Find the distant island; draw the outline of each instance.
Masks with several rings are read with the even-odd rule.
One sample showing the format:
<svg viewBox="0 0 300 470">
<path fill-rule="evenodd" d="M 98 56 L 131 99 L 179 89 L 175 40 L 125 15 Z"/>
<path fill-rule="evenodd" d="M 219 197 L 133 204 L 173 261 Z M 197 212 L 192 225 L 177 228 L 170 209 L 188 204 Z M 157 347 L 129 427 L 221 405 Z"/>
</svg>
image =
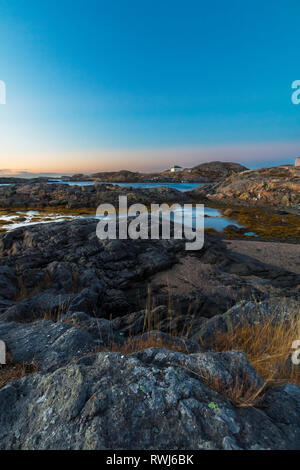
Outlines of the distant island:
<svg viewBox="0 0 300 470">
<path fill-rule="evenodd" d="M 81 181 L 122 182 L 134 183 L 139 182 L 147 183 L 154 182 L 187 182 L 191 183 L 204 182 L 211 182 L 219 180 L 231 175 L 247 170 L 247 168 L 237 163 L 213 161 L 215 162 L 202 163 L 192 168 L 183 168 L 176 166 L 168 170 L 161 172 L 153 173 L 131 172 L 133 171 L 124 170 L 109 172 L 100 172 L 89 175 L 80 174 L 76 174 L 72 176 L 62 176 L 61 179 L 65 181 Z"/>
</svg>

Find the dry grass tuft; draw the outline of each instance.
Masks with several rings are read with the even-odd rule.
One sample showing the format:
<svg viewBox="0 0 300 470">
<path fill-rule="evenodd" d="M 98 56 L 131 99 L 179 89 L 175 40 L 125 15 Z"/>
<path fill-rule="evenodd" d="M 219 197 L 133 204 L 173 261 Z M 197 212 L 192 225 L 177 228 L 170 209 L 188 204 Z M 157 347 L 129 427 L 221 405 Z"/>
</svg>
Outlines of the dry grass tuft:
<svg viewBox="0 0 300 470">
<path fill-rule="evenodd" d="M 20 275 L 17 276 L 17 281 L 18 293 L 16 299 L 18 301 L 33 297 L 37 295 L 43 291 L 43 290 L 51 288 L 52 284 L 51 278 L 50 277 L 48 273 L 45 273 L 42 278 L 40 282 L 35 285 L 34 288 L 29 288 L 25 286 L 22 276 Z"/>
<path fill-rule="evenodd" d="M 236 379 L 233 385 L 229 391 L 226 391 L 227 396 L 235 407 L 251 407 L 260 405 L 263 401 L 264 395 L 265 390 L 269 387 L 269 383 L 265 381 L 263 385 L 259 386 L 255 383 L 250 383 L 245 379 L 240 382 Z"/>
<path fill-rule="evenodd" d="M 58 322 L 57 323 L 62 321 L 62 317 L 68 312 L 70 305 L 70 301 L 66 300 L 67 301 L 60 301 L 59 306 L 56 308 L 50 308 L 46 309 L 42 318 L 37 318 L 37 320 Z"/>
<path fill-rule="evenodd" d="M 26 376 L 36 373 L 38 370 L 37 364 L 33 362 L 29 364 L 23 362 L 21 363 L 13 364 L 9 356 L 6 365 L 0 365 L 0 389 L 5 386 L 9 382 L 13 380 L 20 379 Z"/>
<path fill-rule="evenodd" d="M 232 327 L 228 333 L 217 332 L 209 349 L 219 352 L 238 350 L 243 351 L 252 365 L 256 370 L 259 376 L 264 380 L 264 384 L 250 383 L 246 373 L 244 377 L 236 377 L 230 386 L 224 386 L 220 377 L 208 375 L 208 371 L 188 371 L 195 374 L 210 387 L 230 400 L 234 406 L 241 407 L 257 406 L 262 404 L 265 391 L 272 386 L 288 383 L 297 383 L 300 387 L 300 367 L 291 363 L 292 345 L 294 341 L 300 339 L 300 311 L 297 305 L 287 304 L 283 299 L 282 303 L 277 303 L 278 310 L 268 319 L 261 310 L 261 322 L 254 324 L 244 324 L 237 328 Z M 158 327 L 159 323 L 152 315 L 151 293 L 149 291 L 144 319 L 143 334 L 137 337 L 130 335 L 123 345 L 112 343 L 105 351 L 131 354 L 148 348 L 157 347 L 166 348 L 174 351 L 187 353 L 187 349 L 184 346 L 184 340 L 188 338 L 192 325 L 181 331 L 170 328 L 168 332 L 174 340 L 168 339 L 160 332 Z M 170 316 L 172 308 L 168 307 Z M 150 333 L 156 330 L 155 335 Z M 260 309 L 259 302 L 256 307 Z"/>
<path fill-rule="evenodd" d="M 155 311 L 155 306 L 150 285 L 148 288 L 148 294 L 144 306 L 145 310 L 141 332 L 137 337 L 130 331 L 127 339 L 122 345 L 112 342 L 110 346 L 104 350 L 107 352 L 120 352 L 124 354 L 132 354 L 139 351 L 154 347 L 167 349 L 179 352 L 188 352 L 185 343 L 191 331 L 193 322 L 185 322 L 179 329 L 176 324 L 176 314 L 174 314 L 172 302 L 171 298 L 169 296 L 168 311 L 166 318 L 167 322 L 168 323 L 164 332 L 161 331 L 160 324 L 162 319 Z"/>
<path fill-rule="evenodd" d="M 236 376 L 232 384 L 228 385 L 225 385 L 219 376 L 212 376 L 207 370 L 203 370 L 200 372 L 186 369 L 197 376 L 209 387 L 228 399 L 236 407 L 249 407 L 256 406 L 262 403 L 264 392 L 268 386 L 266 382 L 262 385 L 253 382 L 249 382 L 249 378 L 246 373 L 241 377 Z"/>
<path fill-rule="evenodd" d="M 178 352 L 182 352 L 186 353 L 187 349 L 184 345 L 184 341 L 178 343 L 175 341 L 167 340 L 160 335 L 161 334 L 155 335 L 147 334 L 142 336 L 136 337 L 129 337 L 124 344 L 121 345 L 116 343 L 112 343 L 109 347 L 104 349 L 102 347 L 101 351 L 110 352 L 119 352 L 123 354 L 132 354 L 136 352 L 151 348 L 164 348 Z"/>
<path fill-rule="evenodd" d="M 241 350 L 245 352 L 249 361 L 266 383 L 270 385 L 278 385 L 286 383 L 297 383 L 300 387 L 300 367 L 293 364 L 290 357 L 293 351 L 292 346 L 294 341 L 300 339 L 300 319 L 296 317 L 290 321 L 283 321 L 276 323 L 271 319 L 262 324 L 246 325 L 227 333 L 217 333 L 214 340 L 213 345 L 214 350 L 220 352 L 232 350 Z"/>
</svg>

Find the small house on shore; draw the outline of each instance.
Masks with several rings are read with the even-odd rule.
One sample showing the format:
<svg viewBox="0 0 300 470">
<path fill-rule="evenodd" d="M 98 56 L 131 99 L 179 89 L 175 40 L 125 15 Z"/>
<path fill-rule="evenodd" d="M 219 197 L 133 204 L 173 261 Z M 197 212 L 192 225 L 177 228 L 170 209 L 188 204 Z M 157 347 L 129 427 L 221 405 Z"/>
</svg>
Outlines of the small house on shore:
<svg viewBox="0 0 300 470">
<path fill-rule="evenodd" d="M 300 167 L 300 157 L 297 157 L 295 161 L 295 167 Z"/>
<path fill-rule="evenodd" d="M 172 173 L 182 172 L 183 170 L 184 169 L 180 166 L 174 165 L 170 170 L 171 174 Z"/>
</svg>

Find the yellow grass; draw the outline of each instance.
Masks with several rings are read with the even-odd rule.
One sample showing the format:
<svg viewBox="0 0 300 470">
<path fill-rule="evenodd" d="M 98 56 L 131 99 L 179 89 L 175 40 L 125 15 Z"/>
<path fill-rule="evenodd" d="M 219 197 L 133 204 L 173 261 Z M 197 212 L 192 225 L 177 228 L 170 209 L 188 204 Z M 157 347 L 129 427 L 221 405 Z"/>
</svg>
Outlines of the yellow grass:
<svg viewBox="0 0 300 470">
<path fill-rule="evenodd" d="M 249 381 L 246 376 L 241 380 L 237 377 L 233 384 L 228 388 L 224 387 L 220 377 L 210 376 L 207 371 L 189 371 L 199 376 L 201 380 L 214 390 L 226 397 L 236 406 L 240 407 L 257 405 L 263 397 L 263 393 L 267 387 L 288 383 L 297 383 L 300 387 L 300 366 L 293 365 L 291 361 L 292 345 L 296 340 L 300 340 L 300 308 L 296 303 L 293 307 L 283 302 L 283 304 L 278 303 L 279 312 L 289 312 L 289 317 L 282 315 L 278 317 L 278 312 L 274 312 L 273 318 L 266 319 L 262 311 L 261 320 L 256 324 L 248 325 L 246 316 L 243 324 L 238 327 L 232 328 L 226 333 L 217 332 L 209 349 L 218 352 L 240 350 L 245 353 L 249 361 L 256 370 L 258 374 L 265 382 L 262 387 L 254 383 L 249 385 Z M 123 344 L 112 343 L 104 348 L 100 346 L 94 351 L 117 352 L 124 354 L 130 354 L 153 347 L 164 348 L 180 352 L 187 353 L 184 340 L 188 338 L 193 328 L 192 323 L 179 330 L 173 327 L 174 316 L 171 299 L 169 299 L 168 317 L 169 325 L 168 331 L 163 331 L 176 338 L 166 339 L 163 333 L 159 331 L 160 318 L 153 312 L 154 302 L 150 287 L 145 303 L 145 312 L 140 336 L 135 336 L 132 331 L 128 333 L 128 337 Z M 14 364 L 0 367 L 0 388 L 10 380 L 21 378 L 30 373 L 34 373 L 37 369 L 35 364 Z M 69 308 L 63 304 L 55 316 L 55 321 L 60 321 L 63 313 Z M 48 312 L 43 319 L 53 319 L 53 314 Z M 257 303 L 258 313 L 260 307 Z M 101 340 L 101 334 L 99 330 L 99 337 Z"/>
<path fill-rule="evenodd" d="M 217 333 L 214 340 L 213 349 L 218 352 L 233 350 L 241 350 L 245 352 L 249 361 L 253 366 L 261 377 L 270 385 L 277 385 L 285 383 L 297 383 L 300 387 L 300 367 L 292 363 L 291 358 L 293 342 L 300 339 L 300 318 L 296 317 L 290 321 L 281 321 L 277 324 L 271 319 L 261 324 L 243 326 L 228 333 Z"/>
<path fill-rule="evenodd" d="M 170 341 L 166 341 L 163 337 L 158 334 L 157 336 L 151 335 L 146 335 L 137 338 L 133 337 L 129 337 L 127 341 L 122 345 L 116 343 L 112 343 L 109 347 L 104 349 L 102 347 L 101 351 L 112 352 L 119 352 L 123 354 L 132 354 L 136 352 L 155 347 L 160 348 L 164 348 L 175 351 L 180 352 L 187 352 L 187 351 L 184 345 L 184 342 L 180 344 Z"/>
<path fill-rule="evenodd" d="M 184 341 L 188 336 L 192 328 L 192 323 L 189 325 L 184 325 L 180 331 L 172 326 L 172 322 L 175 318 L 174 316 L 171 298 L 169 298 L 168 313 L 168 318 L 169 322 L 168 331 L 163 332 L 175 338 L 179 338 L 183 341 L 178 342 L 165 339 L 159 329 L 160 318 L 154 312 L 155 305 L 150 286 L 148 288 L 148 294 L 144 305 L 145 309 L 142 331 L 138 336 L 134 336 L 130 330 L 127 340 L 122 345 L 112 342 L 111 345 L 104 351 L 116 352 L 120 352 L 123 354 L 132 354 L 139 351 L 155 347 L 160 348 L 164 348 L 180 352 L 187 352 L 187 349 L 184 344 Z M 151 332 L 155 332 L 155 334 L 151 334 Z"/>
<path fill-rule="evenodd" d="M 284 301 L 278 308 L 282 312 L 286 310 L 290 312 L 289 319 L 275 319 L 276 315 L 274 311 L 274 317 L 266 320 L 263 316 L 260 322 L 254 325 L 244 324 L 237 328 L 231 328 L 228 333 L 217 333 L 210 348 L 217 352 L 240 350 L 245 353 L 249 361 L 256 370 L 258 374 L 264 381 L 264 385 L 250 384 L 246 374 L 243 380 L 236 379 L 230 388 L 225 388 L 219 377 L 210 377 L 206 371 L 201 371 L 196 373 L 207 385 L 229 399 L 235 406 L 242 407 L 258 405 L 263 398 L 264 391 L 272 386 L 288 383 L 297 383 L 300 387 L 300 366 L 294 365 L 291 360 L 291 355 L 294 351 L 292 347 L 293 342 L 300 339 L 300 308 L 296 305 L 287 307 Z M 155 336 L 149 334 L 152 330 L 157 330 L 157 321 L 151 314 L 151 292 L 148 292 L 148 296 L 144 321 L 143 336 L 136 338 L 130 335 L 124 345 L 113 344 L 105 351 L 119 352 L 126 354 L 132 354 L 138 351 L 153 347 L 162 347 L 181 352 L 187 352 L 184 346 L 184 341 L 180 344 L 170 341 L 166 341 L 157 331 Z M 192 326 L 189 326 L 188 330 L 178 331 L 170 328 L 169 334 L 183 340 L 188 337 Z"/>
<path fill-rule="evenodd" d="M 202 371 L 198 372 L 192 370 L 186 369 L 187 371 L 192 373 L 199 377 L 207 386 L 230 400 L 233 405 L 237 407 L 251 407 L 260 404 L 263 398 L 263 392 L 269 385 L 266 381 L 263 385 L 259 385 L 256 383 L 250 383 L 246 373 L 240 379 L 236 377 L 230 386 L 225 386 L 220 377 L 211 375 L 208 371 L 203 369 Z"/>
<path fill-rule="evenodd" d="M 24 362 L 15 364 L 13 364 L 9 358 L 7 364 L 4 365 L 0 365 L 0 389 L 6 385 L 10 381 L 18 379 L 21 379 L 26 376 L 35 373 L 38 369 L 37 365 L 33 362 L 29 364 Z"/>
</svg>

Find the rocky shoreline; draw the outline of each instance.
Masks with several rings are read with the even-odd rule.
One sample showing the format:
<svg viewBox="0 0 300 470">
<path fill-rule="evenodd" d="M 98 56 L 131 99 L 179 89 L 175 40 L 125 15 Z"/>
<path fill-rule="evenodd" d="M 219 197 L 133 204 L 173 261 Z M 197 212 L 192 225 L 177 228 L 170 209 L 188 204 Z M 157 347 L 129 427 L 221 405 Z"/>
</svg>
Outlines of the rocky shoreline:
<svg viewBox="0 0 300 470">
<path fill-rule="evenodd" d="M 82 216 L 94 217 L 97 207 L 101 204 L 112 204 L 118 209 L 120 196 L 127 196 L 128 207 L 137 203 L 143 204 L 148 208 L 153 204 L 204 204 L 207 208 L 218 209 L 220 217 L 228 220 L 228 225 L 221 228 L 223 236 L 232 239 L 256 239 L 276 242 L 281 241 L 292 243 L 300 243 L 300 205 L 287 203 L 289 200 L 297 201 L 300 193 L 297 181 L 299 170 L 294 175 L 293 185 L 286 197 L 286 185 L 283 193 L 281 182 L 279 188 L 272 189 L 273 204 L 262 198 L 258 202 L 249 189 L 249 197 L 240 197 L 229 189 L 236 184 L 233 176 L 213 185 L 209 184 L 200 186 L 191 191 L 181 191 L 168 187 L 142 188 L 124 187 L 110 184 L 72 185 L 57 183 L 42 183 L 32 182 L 13 184 L 6 186 L 0 186 L 0 232 L 5 232 L 11 224 L 19 225 L 28 218 L 25 212 L 34 211 L 31 222 L 51 222 L 54 218 L 61 219 Z M 237 183 L 243 182 L 243 188 L 254 185 L 253 179 L 258 171 L 252 170 L 240 173 Z M 265 186 L 269 184 L 266 179 Z M 223 188 L 229 188 L 227 192 Z M 284 206 L 282 201 L 287 202 Z M 289 167 L 288 171 L 293 172 Z"/>
<path fill-rule="evenodd" d="M 261 308 L 267 317 L 272 317 L 282 298 L 290 298 L 286 305 L 299 304 L 300 275 L 230 250 L 220 236 L 207 234 L 203 250 L 188 255 L 181 240 L 162 241 L 132 240 L 98 241 L 95 231 L 97 222 L 93 218 L 25 227 L 0 235 L 0 338 L 6 342 L 12 363 L 34 364 L 36 370 L 23 378 L 10 381 L 0 389 L 0 449 L 265 449 L 300 448 L 300 388 L 291 384 L 268 388 L 253 407 L 239 406 L 230 394 L 233 384 L 240 380 L 244 390 L 265 388 L 263 381 L 241 352 L 214 352 L 209 343 L 217 331 L 224 331 L 231 324 L 262 321 Z M 130 354 L 119 352 L 129 339 L 137 351 Z M 286 307 L 277 314 L 286 317 Z M 212 383 L 217 376 L 219 385 Z M 180 287 L 171 283 L 176 279 Z M 270 297 L 276 299 L 272 305 Z"/>
<path fill-rule="evenodd" d="M 26 208 L 31 209 L 49 209 L 53 208 L 66 209 L 92 209 L 95 213 L 98 206 L 103 203 L 113 204 L 117 207 L 119 203 L 119 196 L 127 196 L 129 205 L 136 203 L 140 203 L 148 206 L 152 203 L 191 203 L 193 199 L 184 193 L 175 189 L 163 187 L 144 189 L 134 189 L 130 187 L 121 187 L 117 185 L 103 184 L 96 184 L 89 186 L 72 186 L 65 184 L 55 183 L 49 184 L 37 183 L 29 184 L 22 184 L 0 187 L 0 208 L 9 209 L 22 209 Z"/>
<path fill-rule="evenodd" d="M 299 213 L 300 209 L 300 167 L 296 167 L 289 165 L 276 167 L 253 170 L 249 170 L 236 174 L 203 188 L 199 187 L 189 192 L 189 195 L 197 199 L 213 201 L 219 203 L 235 205 L 253 205 L 263 207 L 278 207 L 293 209 Z"/>
<path fill-rule="evenodd" d="M 247 170 L 247 168 L 237 163 L 216 161 L 216 162 L 203 163 L 192 168 L 182 168 L 181 171 L 173 173 L 170 169 L 161 172 L 151 173 L 134 172 L 126 170 L 107 172 L 100 172 L 92 174 L 82 174 L 68 175 L 57 177 L 38 177 L 32 178 L 8 177 L 0 177 L 0 185 L 3 184 L 46 183 L 50 181 L 71 182 L 84 182 L 129 183 L 150 183 L 157 182 L 164 183 L 168 182 L 171 183 L 182 182 L 197 183 L 217 181 L 234 174 Z"/>
<path fill-rule="evenodd" d="M 185 193 L 168 188 L 142 189 L 122 188 L 111 185 L 72 186 L 55 183 L 21 182 L 0 188 L 0 208 L 12 212 L 23 209 L 57 211 L 61 214 L 89 214 L 89 217 L 20 227 L 0 234 L 0 339 L 6 343 L 8 364 L 0 367 L 0 449 L 221 449 L 225 450 L 300 449 L 300 383 L 299 366 L 292 366 L 289 344 L 280 360 L 271 361 L 272 351 L 263 354 L 267 369 L 254 369 L 251 352 L 244 350 L 238 338 L 226 348 L 216 345 L 218 336 L 249 329 L 250 344 L 269 325 L 271 338 L 277 334 L 277 324 L 284 328 L 279 344 L 297 339 L 300 294 L 299 245 L 270 242 L 283 232 L 290 241 L 297 242 L 297 209 L 298 173 L 286 168 L 293 179 L 292 194 L 285 200 L 286 188 L 277 173 L 275 186 L 273 170 L 268 171 L 273 186 L 265 185 L 273 193 L 272 203 L 265 195 L 260 199 L 264 209 L 251 208 L 256 192 L 251 190 L 249 200 L 225 188 L 253 188 L 253 179 L 262 178 L 265 170 L 246 171 L 215 184 L 200 187 Z M 220 210 L 257 231 L 259 243 L 239 240 L 239 233 L 229 227 L 220 234 L 206 232 L 204 248 L 198 251 L 186 252 L 184 240 L 99 240 L 96 235 L 97 220 L 92 217 L 97 206 L 103 202 L 117 205 L 119 194 L 128 196 L 128 203 L 194 203 L 198 201 L 219 205 Z M 276 211 L 272 204 L 280 200 L 283 205 Z M 276 377 L 270 385 L 269 374 Z M 281 374 L 283 366 L 288 380 Z"/>
</svg>

